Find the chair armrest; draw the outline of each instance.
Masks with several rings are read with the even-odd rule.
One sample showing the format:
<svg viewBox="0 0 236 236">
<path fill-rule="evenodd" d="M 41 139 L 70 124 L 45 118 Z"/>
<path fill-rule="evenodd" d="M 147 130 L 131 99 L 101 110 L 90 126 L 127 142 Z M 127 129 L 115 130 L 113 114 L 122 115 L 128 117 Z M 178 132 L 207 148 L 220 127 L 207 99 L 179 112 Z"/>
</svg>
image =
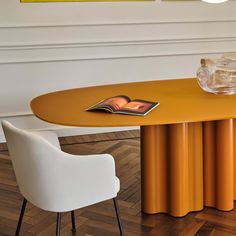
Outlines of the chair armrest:
<svg viewBox="0 0 236 236">
<path fill-rule="evenodd" d="M 116 179 L 115 168 L 115 164 L 114 160 L 112 156 L 108 154 L 93 155 L 81 156 L 77 156 L 65 153 L 64 154 L 67 159 L 66 159 L 62 167 L 66 166 L 71 173 L 67 175 L 69 179 L 76 180 L 75 183 L 81 190 L 82 188 L 86 191 L 92 191 L 91 194 L 96 189 L 96 193 L 109 191 L 117 193 L 117 190 L 115 184 Z"/>
<path fill-rule="evenodd" d="M 83 156 L 79 155 L 72 155 L 61 151 L 57 148 L 58 152 L 57 158 L 48 158 L 48 164 L 45 168 L 44 173 L 41 177 L 40 182 L 42 182 L 42 186 L 45 186 L 45 182 L 47 182 L 48 189 L 43 188 L 43 193 L 48 200 L 51 196 L 51 201 L 49 201 L 45 210 L 56 211 L 60 206 L 60 211 L 69 211 L 93 204 L 102 201 L 116 197 L 119 190 L 119 181 L 115 174 L 115 163 L 113 158 L 110 154 L 90 155 Z M 40 195 L 43 200 L 42 191 L 39 186 Z"/>
</svg>

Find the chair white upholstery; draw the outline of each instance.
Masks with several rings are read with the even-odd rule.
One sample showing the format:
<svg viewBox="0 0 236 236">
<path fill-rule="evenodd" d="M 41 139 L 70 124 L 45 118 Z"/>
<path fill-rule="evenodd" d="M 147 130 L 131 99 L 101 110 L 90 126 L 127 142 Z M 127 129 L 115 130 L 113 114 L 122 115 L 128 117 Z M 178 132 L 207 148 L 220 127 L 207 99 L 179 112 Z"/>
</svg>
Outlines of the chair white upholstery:
<svg viewBox="0 0 236 236">
<path fill-rule="evenodd" d="M 26 131 L 40 136 L 45 139 L 53 145 L 58 148 L 61 149 L 61 147 L 56 133 L 52 131 L 30 131 L 32 130 L 28 131 L 30 130 Z"/>
<path fill-rule="evenodd" d="M 74 155 L 66 153 L 62 151 L 57 137 L 55 133 L 49 131 L 37 132 L 22 130 L 15 127 L 7 121 L 2 121 L 2 125 L 6 139 L 17 181 L 20 191 L 26 200 L 38 207 L 45 210 L 55 212 L 63 212 L 70 211 L 116 197 L 120 187 L 119 179 L 115 176 L 115 165 L 113 157 L 109 154 L 87 155 Z"/>
</svg>

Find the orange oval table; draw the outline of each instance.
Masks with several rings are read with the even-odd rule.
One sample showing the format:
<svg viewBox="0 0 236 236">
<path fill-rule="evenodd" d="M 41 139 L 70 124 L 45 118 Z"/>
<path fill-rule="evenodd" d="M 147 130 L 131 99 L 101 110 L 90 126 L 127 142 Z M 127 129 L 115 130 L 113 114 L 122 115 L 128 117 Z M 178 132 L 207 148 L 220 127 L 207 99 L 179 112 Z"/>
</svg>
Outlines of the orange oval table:
<svg viewBox="0 0 236 236">
<path fill-rule="evenodd" d="M 80 88 L 55 92 L 47 94 L 34 98 L 31 103 L 31 108 L 34 114 L 41 119 L 48 122 L 62 125 L 96 127 L 127 126 L 141 126 L 141 170 L 142 210 L 146 213 L 152 214 L 162 212 L 175 216 L 185 216 L 188 212 L 201 210 L 205 206 L 210 206 L 222 210 L 232 210 L 236 196 L 236 142 L 235 137 L 236 127 L 234 119 L 236 115 L 236 95 L 215 95 L 202 91 L 195 79 L 179 79 L 171 80 L 140 82 Z M 147 100 L 160 102 L 160 105 L 145 117 L 84 111 L 89 107 L 104 99 L 117 95 L 126 95 L 133 99 L 137 98 Z"/>
</svg>

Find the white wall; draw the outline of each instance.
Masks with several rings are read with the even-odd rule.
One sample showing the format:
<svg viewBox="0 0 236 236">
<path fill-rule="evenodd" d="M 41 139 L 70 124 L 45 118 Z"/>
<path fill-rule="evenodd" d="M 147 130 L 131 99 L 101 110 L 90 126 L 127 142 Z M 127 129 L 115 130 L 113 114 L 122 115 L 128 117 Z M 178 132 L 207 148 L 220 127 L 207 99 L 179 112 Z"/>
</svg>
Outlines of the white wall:
<svg viewBox="0 0 236 236">
<path fill-rule="evenodd" d="M 60 135 L 105 131 L 100 129 L 68 129 L 58 126 L 52 126 L 35 118 L 31 113 L 29 103 L 32 98 L 40 94 L 61 89 L 119 82 L 166 79 L 184 77 L 193 77 L 199 64 L 199 59 L 204 56 L 217 57 L 226 52 L 236 52 L 236 1 L 232 0 L 226 3 L 214 5 L 196 1 L 181 1 L 177 2 L 161 1 L 148 2 L 68 3 L 48 3 L 22 4 L 17 0 L 0 0 L 0 119 L 8 119 L 19 127 L 37 129 L 56 129 Z M 0 131 L 0 142 L 4 140 L 1 129 Z"/>
</svg>

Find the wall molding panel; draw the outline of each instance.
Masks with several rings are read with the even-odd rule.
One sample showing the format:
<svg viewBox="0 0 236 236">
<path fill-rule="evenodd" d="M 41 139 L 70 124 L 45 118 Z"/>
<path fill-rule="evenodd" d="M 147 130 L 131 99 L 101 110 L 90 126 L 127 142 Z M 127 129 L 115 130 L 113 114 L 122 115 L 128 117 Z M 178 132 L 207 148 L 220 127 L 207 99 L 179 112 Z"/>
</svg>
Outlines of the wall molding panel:
<svg viewBox="0 0 236 236">
<path fill-rule="evenodd" d="M 64 61 L 95 60 L 113 59 L 168 56 L 185 55 L 218 54 L 226 52 L 234 52 L 236 47 L 236 19 L 226 20 L 186 20 L 182 22 L 171 21 L 128 23 L 105 23 L 78 25 L 25 26 L 0 27 L 0 64 L 16 63 L 49 62 Z"/>
<path fill-rule="evenodd" d="M 128 26 L 141 25 L 139 26 L 146 25 L 151 25 L 172 24 L 194 24 L 198 23 L 202 24 L 211 23 L 234 23 L 236 22 L 236 18 L 229 18 L 225 17 L 224 19 L 214 18 L 216 19 L 185 19 L 181 20 L 177 19 L 153 21 L 149 21 L 131 22 L 118 22 L 112 23 L 108 22 L 100 23 L 87 23 L 67 24 L 62 24 L 54 25 L 56 24 L 33 25 L 29 24 L 25 25 L 16 25 L 18 24 L 12 25 L 6 25 L 2 24 L 0 25 L 0 29 L 14 29 L 23 28 L 21 29 L 28 28 L 36 28 L 34 29 L 41 28 L 52 28 L 73 27 L 94 27 L 115 26 Z"/>
<path fill-rule="evenodd" d="M 131 41 L 109 42 L 79 43 L 75 44 L 73 43 L 69 43 L 45 45 L 28 45 L 0 46 L 0 52 L 2 56 L 0 59 L 0 64 L 19 63 L 32 63 L 64 61 L 95 60 L 119 59 L 126 58 L 153 57 L 173 56 L 184 55 L 216 54 L 230 52 L 235 52 L 236 44 L 236 37 L 220 37 L 218 38 L 184 39 L 160 40 L 135 40 Z"/>
<path fill-rule="evenodd" d="M 141 41 L 148 41 L 152 40 L 156 41 L 187 40 L 199 39 L 228 38 L 232 38 L 236 37 L 235 26 L 236 28 L 236 20 L 234 21 L 202 22 L 193 22 L 189 23 L 183 22 L 176 23 L 154 24 L 109 24 L 86 26 L 76 26 L 72 25 L 64 26 L 55 26 L 27 27 L 23 28 L 19 27 L 13 28 L 0 28 L 0 47 L 15 46 L 35 46 L 46 45 L 79 44 L 102 43 L 109 43 Z"/>
</svg>

